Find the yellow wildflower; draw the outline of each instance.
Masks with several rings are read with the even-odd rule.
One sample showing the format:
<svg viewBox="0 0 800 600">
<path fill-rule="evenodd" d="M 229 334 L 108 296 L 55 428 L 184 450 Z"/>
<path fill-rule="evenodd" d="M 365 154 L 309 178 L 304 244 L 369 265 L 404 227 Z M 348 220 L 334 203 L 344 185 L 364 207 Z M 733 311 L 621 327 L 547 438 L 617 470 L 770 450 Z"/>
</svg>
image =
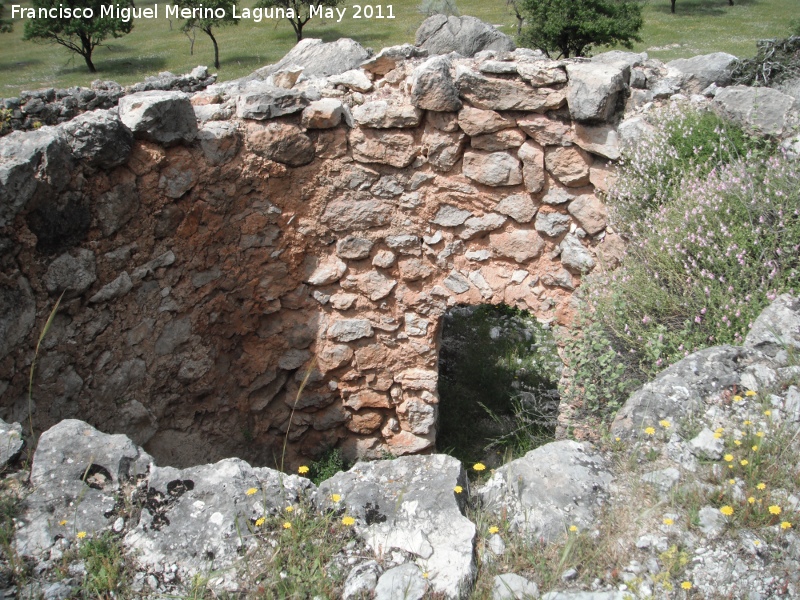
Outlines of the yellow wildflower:
<svg viewBox="0 0 800 600">
<path fill-rule="evenodd" d="M 618 442 L 622 441 L 621 440 L 621 438 L 619 437 L 615 437 L 615 441 Z"/>
<path fill-rule="evenodd" d="M 648 427 L 643 431 L 648 435 L 654 435 L 655 433 L 655 429 L 652 427 Z"/>
<path fill-rule="evenodd" d="M 762 431 L 757 431 L 755 435 L 760 438 L 763 438 L 764 436 L 764 432 Z"/>
<path fill-rule="evenodd" d="M 733 401 L 736 402 L 740 402 L 743 400 L 742 396 L 736 395 L 733 397 Z"/>
<path fill-rule="evenodd" d="M 792 524 L 791 523 L 787 521 L 783 521 L 780 526 L 781 526 L 781 529 L 785 530 L 791 528 L 792 526 Z"/>
<path fill-rule="evenodd" d="M 499 532 L 499 527 L 495 526 L 491 526 L 490 528 L 489 526 L 488 532 L 491 534 L 495 534 Z"/>
<path fill-rule="evenodd" d="M 720 508 L 720 511 L 723 515 L 727 516 L 731 516 L 732 515 L 734 511 L 732 507 L 728 505 L 725 505 Z"/>
<path fill-rule="evenodd" d="M 689 590 L 693 587 L 691 582 L 689 581 L 683 581 L 681 584 L 681 588 L 685 590 Z"/>
<path fill-rule="evenodd" d="M 752 445 L 752 451 L 754 452 L 758 451 L 758 445 L 754 445 L 753 447 Z"/>
<path fill-rule="evenodd" d="M 764 410 L 764 415 L 767 416 L 771 416 L 771 410 L 766 410 L 765 412 Z"/>
<path fill-rule="evenodd" d="M 742 444 L 741 440 L 734 440 L 734 443 L 736 446 L 740 446 Z"/>
<path fill-rule="evenodd" d="M 720 427 L 715 430 L 715 433 L 720 433 L 720 434 L 724 432 L 724 428 Z"/>
<path fill-rule="evenodd" d="M 752 497 L 748 497 L 747 501 L 749 502 L 747 503 L 754 504 L 755 502 L 755 498 L 751 496 Z"/>
<path fill-rule="evenodd" d="M 483 464 L 479 462 L 473 465 L 473 469 L 476 471 L 482 471 L 486 469 L 486 466 Z"/>
<path fill-rule="evenodd" d="M 730 479 L 729 482 L 730 485 L 734 485 L 736 482 L 736 480 L 734 479 Z"/>
<path fill-rule="evenodd" d="M 429 578 L 429 574 L 428 572 L 425 572 L 421 574 L 424 579 L 428 579 Z"/>
<path fill-rule="evenodd" d="M 294 509 L 294 507 L 290 505 L 285 508 L 286 512 L 292 512 Z"/>
<path fill-rule="evenodd" d="M 288 530 L 292 528 L 292 523 L 287 521 L 283 523 L 283 528 Z"/>
<path fill-rule="evenodd" d="M 723 458 L 726 462 L 730 462 L 732 461 L 734 457 L 730 454 L 726 454 Z"/>
<path fill-rule="evenodd" d="M 671 427 L 671 423 L 667 420 L 666 419 L 664 420 L 659 421 L 659 425 L 665 429 Z"/>
<path fill-rule="evenodd" d="M 781 513 L 781 509 L 779 506 L 775 505 L 771 505 L 768 509 L 770 513 L 774 515 L 778 515 Z"/>
<path fill-rule="evenodd" d="M 60 526 L 63 526 L 67 524 L 67 520 L 61 520 L 59 523 Z"/>
<path fill-rule="evenodd" d="M 462 486 L 458 485 L 457 484 L 454 488 L 454 492 L 457 494 L 458 494 L 462 493 L 463 489 Z"/>
<path fill-rule="evenodd" d="M 298 468 L 298 473 L 301 474 L 305 474 L 309 472 L 309 468 L 310 467 L 303 465 Z"/>
<path fill-rule="evenodd" d="M 341 495 L 339 494 L 332 494 L 331 496 L 331 500 L 334 502 L 339 502 L 341 499 Z"/>
<path fill-rule="evenodd" d="M 752 421 L 748 420 L 744 420 L 746 421 L 743 421 L 743 425 L 747 426 L 752 424 Z"/>
<path fill-rule="evenodd" d="M 576 532 L 578 531 L 578 527 L 574 524 L 570 526 L 569 529 L 570 532 Z"/>
<path fill-rule="evenodd" d="M 753 540 L 754 545 L 756 546 L 760 546 L 760 540 L 756 539 L 757 540 Z"/>
<path fill-rule="evenodd" d="M 757 395 L 757 392 L 756 392 L 752 390 L 747 390 L 749 391 L 745 392 L 745 396 L 751 397 Z"/>
<path fill-rule="evenodd" d="M 258 489 L 254 487 L 252 487 L 245 491 L 247 496 L 251 496 L 256 494 L 258 491 Z"/>
<path fill-rule="evenodd" d="M 722 437 L 722 433 L 718 432 L 715 432 L 713 435 L 714 438 L 717 439 L 721 439 Z"/>
<path fill-rule="evenodd" d="M 742 459 L 740 462 L 741 466 L 747 466 L 749 463 L 749 461 L 745 459 Z"/>
<path fill-rule="evenodd" d="M 260 517 L 255 521 L 255 525 L 258 527 L 262 527 L 265 522 L 265 518 L 264 517 Z"/>
<path fill-rule="evenodd" d="M 763 490 L 766 488 L 766 484 L 762 482 L 761 482 L 756 485 L 758 490 Z"/>
<path fill-rule="evenodd" d="M 351 526 L 355 524 L 355 520 L 352 516 L 346 516 L 342 518 L 342 524 L 346 526 Z"/>
<path fill-rule="evenodd" d="M 76 535 L 77 538 L 80 539 L 84 539 L 87 535 L 88 534 L 84 531 L 79 531 Z"/>
<path fill-rule="evenodd" d="M 674 524 L 674 520 L 670 518 L 664 518 L 663 520 L 663 524 L 669 526 L 673 525 Z"/>
</svg>

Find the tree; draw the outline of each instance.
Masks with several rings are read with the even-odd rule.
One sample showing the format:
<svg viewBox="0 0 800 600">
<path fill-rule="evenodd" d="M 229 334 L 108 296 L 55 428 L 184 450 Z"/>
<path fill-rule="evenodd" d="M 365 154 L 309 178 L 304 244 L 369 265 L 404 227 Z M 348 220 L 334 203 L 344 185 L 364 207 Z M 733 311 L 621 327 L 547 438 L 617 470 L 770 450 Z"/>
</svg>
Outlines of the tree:
<svg viewBox="0 0 800 600">
<path fill-rule="evenodd" d="M 642 41 L 638 35 L 643 23 L 640 4 L 635 0 L 521 0 L 521 7 L 526 18 L 527 26 L 519 37 L 521 45 L 538 48 L 550 56 L 550 52 L 559 51 L 559 57 L 584 56 L 594 46 L 620 44 L 627 48 L 632 48 L 632 41 Z"/>
<path fill-rule="evenodd" d="M 13 26 L 13 22 L 9 20 L 5 20 L 3 17 L 5 8 L 3 3 L 0 3 L 0 33 L 7 33 L 11 31 Z"/>
<path fill-rule="evenodd" d="M 199 29 L 208 35 L 212 42 L 214 49 L 214 65 L 218 70 L 220 67 L 218 42 L 212 30 L 219 27 L 230 25 L 238 25 L 238 18 L 233 17 L 237 0 L 178 0 L 177 5 L 182 9 L 191 9 L 196 16 L 187 19 L 182 28 L 192 42 L 192 50 L 194 45 L 191 33 L 194 28 Z"/>
<path fill-rule="evenodd" d="M 308 21 L 313 17 L 325 17 L 325 8 L 331 9 L 342 3 L 345 0 L 259 0 L 255 6 L 261 8 L 284 9 L 287 18 L 290 22 L 295 32 L 297 43 L 303 39 L 303 28 Z"/>
<path fill-rule="evenodd" d="M 92 54 L 95 48 L 110 36 L 116 38 L 123 36 L 133 29 L 132 19 L 125 20 L 102 12 L 103 7 L 114 7 L 114 15 L 119 14 L 117 9 L 133 7 L 133 0 L 117 0 L 112 4 L 105 0 L 38 0 L 32 0 L 33 10 L 48 9 L 51 16 L 47 18 L 33 18 L 26 21 L 23 39 L 59 44 L 83 57 L 90 72 L 95 73 L 96 69 L 92 61 Z M 79 10 L 81 14 L 78 18 L 69 14 Z"/>
</svg>

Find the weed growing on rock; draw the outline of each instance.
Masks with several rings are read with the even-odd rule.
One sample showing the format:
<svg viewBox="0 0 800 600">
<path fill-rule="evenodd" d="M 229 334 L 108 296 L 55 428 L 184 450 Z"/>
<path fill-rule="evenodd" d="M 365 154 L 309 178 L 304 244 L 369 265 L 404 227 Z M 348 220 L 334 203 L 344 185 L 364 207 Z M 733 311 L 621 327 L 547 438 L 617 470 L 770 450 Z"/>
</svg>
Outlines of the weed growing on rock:
<svg viewBox="0 0 800 600">
<path fill-rule="evenodd" d="M 718 117 L 688 112 L 674 114 L 652 138 L 641 143 L 622 168 L 619 183 L 609 198 L 630 244 L 623 268 L 587 278 L 581 293 L 591 320 L 587 334 L 566 344 L 566 358 L 572 372 L 571 389 L 564 391 L 583 401 L 585 409 L 616 409 L 632 390 L 666 367 L 699 349 L 718 344 L 741 344 L 755 318 L 766 305 L 782 293 L 800 289 L 797 257 L 800 246 L 800 166 L 780 155 L 762 156 L 768 145 L 753 141 L 736 128 L 719 126 Z"/>
</svg>

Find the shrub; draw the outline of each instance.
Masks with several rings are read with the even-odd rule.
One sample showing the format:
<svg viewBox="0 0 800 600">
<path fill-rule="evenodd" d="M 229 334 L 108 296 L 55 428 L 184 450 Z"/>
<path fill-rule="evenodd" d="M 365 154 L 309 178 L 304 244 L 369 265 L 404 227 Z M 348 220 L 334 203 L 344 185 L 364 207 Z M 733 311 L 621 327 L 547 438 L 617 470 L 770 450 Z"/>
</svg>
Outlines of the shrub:
<svg viewBox="0 0 800 600">
<path fill-rule="evenodd" d="M 797 164 L 777 155 L 765 157 L 763 147 L 727 124 L 710 126 L 717 117 L 684 113 L 668 123 L 621 167 L 619 185 L 609 197 L 617 217 L 628 220 L 619 226 L 627 233 L 629 244 L 624 266 L 615 272 L 586 278 L 583 295 L 594 315 L 586 335 L 566 347 L 566 360 L 574 374 L 570 393 L 582 395 L 585 407 L 618 407 L 636 385 L 694 351 L 716 344 L 740 344 L 756 316 L 777 295 L 799 289 L 798 254 L 800 247 L 800 171 Z M 591 362 L 592 352 L 598 352 L 595 363 Z"/>
</svg>

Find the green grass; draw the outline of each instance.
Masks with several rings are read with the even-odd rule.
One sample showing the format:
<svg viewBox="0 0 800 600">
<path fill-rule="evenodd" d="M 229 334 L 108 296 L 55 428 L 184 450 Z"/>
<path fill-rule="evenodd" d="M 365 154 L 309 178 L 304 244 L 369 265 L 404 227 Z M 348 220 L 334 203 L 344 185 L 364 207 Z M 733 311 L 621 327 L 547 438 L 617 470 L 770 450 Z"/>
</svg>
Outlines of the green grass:
<svg viewBox="0 0 800 600">
<path fill-rule="evenodd" d="M 163 14 L 165 3 L 161 2 L 161 19 L 137 21 L 131 34 L 118 39 L 107 40 L 107 45 L 97 49 L 93 58 L 99 73 L 88 74 L 82 58 L 60 47 L 23 41 L 23 22 L 16 21 L 13 33 L 0 35 L 0 97 L 12 97 L 22 90 L 49 87 L 87 86 L 95 79 L 110 79 L 126 85 L 162 71 L 185 73 L 198 64 L 210 65 L 213 60 L 212 46 L 206 35 L 198 32 L 194 56 L 189 55 L 189 41 L 180 30 L 181 22 L 169 23 Z M 647 51 L 652 57 L 665 60 L 715 51 L 726 51 L 742 57 L 754 56 L 756 39 L 786 36 L 789 32 L 788 18 L 797 10 L 797 0 L 736 0 L 736 6 L 730 7 L 725 0 L 678 0 L 676 15 L 669 14 L 669 0 L 651 0 L 645 7 L 645 24 L 642 34 L 644 42 L 635 46 L 635 51 Z M 221 53 L 220 81 L 241 77 L 261 66 L 275 62 L 295 44 L 294 34 L 288 22 L 241 21 L 239 25 L 218 30 Z M 364 45 L 376 49 L 395 44 L 413 42 L 415 32 L 422 20 L 418 0 L 390 0 L 397 18 L 393 20 L 353 20 L 348 17 L 340 23 L 322 20 L 308 24 L 304 35 L 329 41 L 342 37 L 352 37 Z M 472 15 L 498 26 L 507 33 L 514 34 L 514 19 L 503 0 L 458 0 L 458 7 L 462 14 Z M 157 0 L 141 0 L 136 7 L 152 6 Z M 252 6 L 256 0 L 244 0 L 241 6 Z M 352 7 L 354 0 L 346 0 L 345 6 Z M 678 44 L 665 50 L 652 49 Z M 30 0 L 25 0 L 21 5 L 30 6 Z"/>
</svg>

